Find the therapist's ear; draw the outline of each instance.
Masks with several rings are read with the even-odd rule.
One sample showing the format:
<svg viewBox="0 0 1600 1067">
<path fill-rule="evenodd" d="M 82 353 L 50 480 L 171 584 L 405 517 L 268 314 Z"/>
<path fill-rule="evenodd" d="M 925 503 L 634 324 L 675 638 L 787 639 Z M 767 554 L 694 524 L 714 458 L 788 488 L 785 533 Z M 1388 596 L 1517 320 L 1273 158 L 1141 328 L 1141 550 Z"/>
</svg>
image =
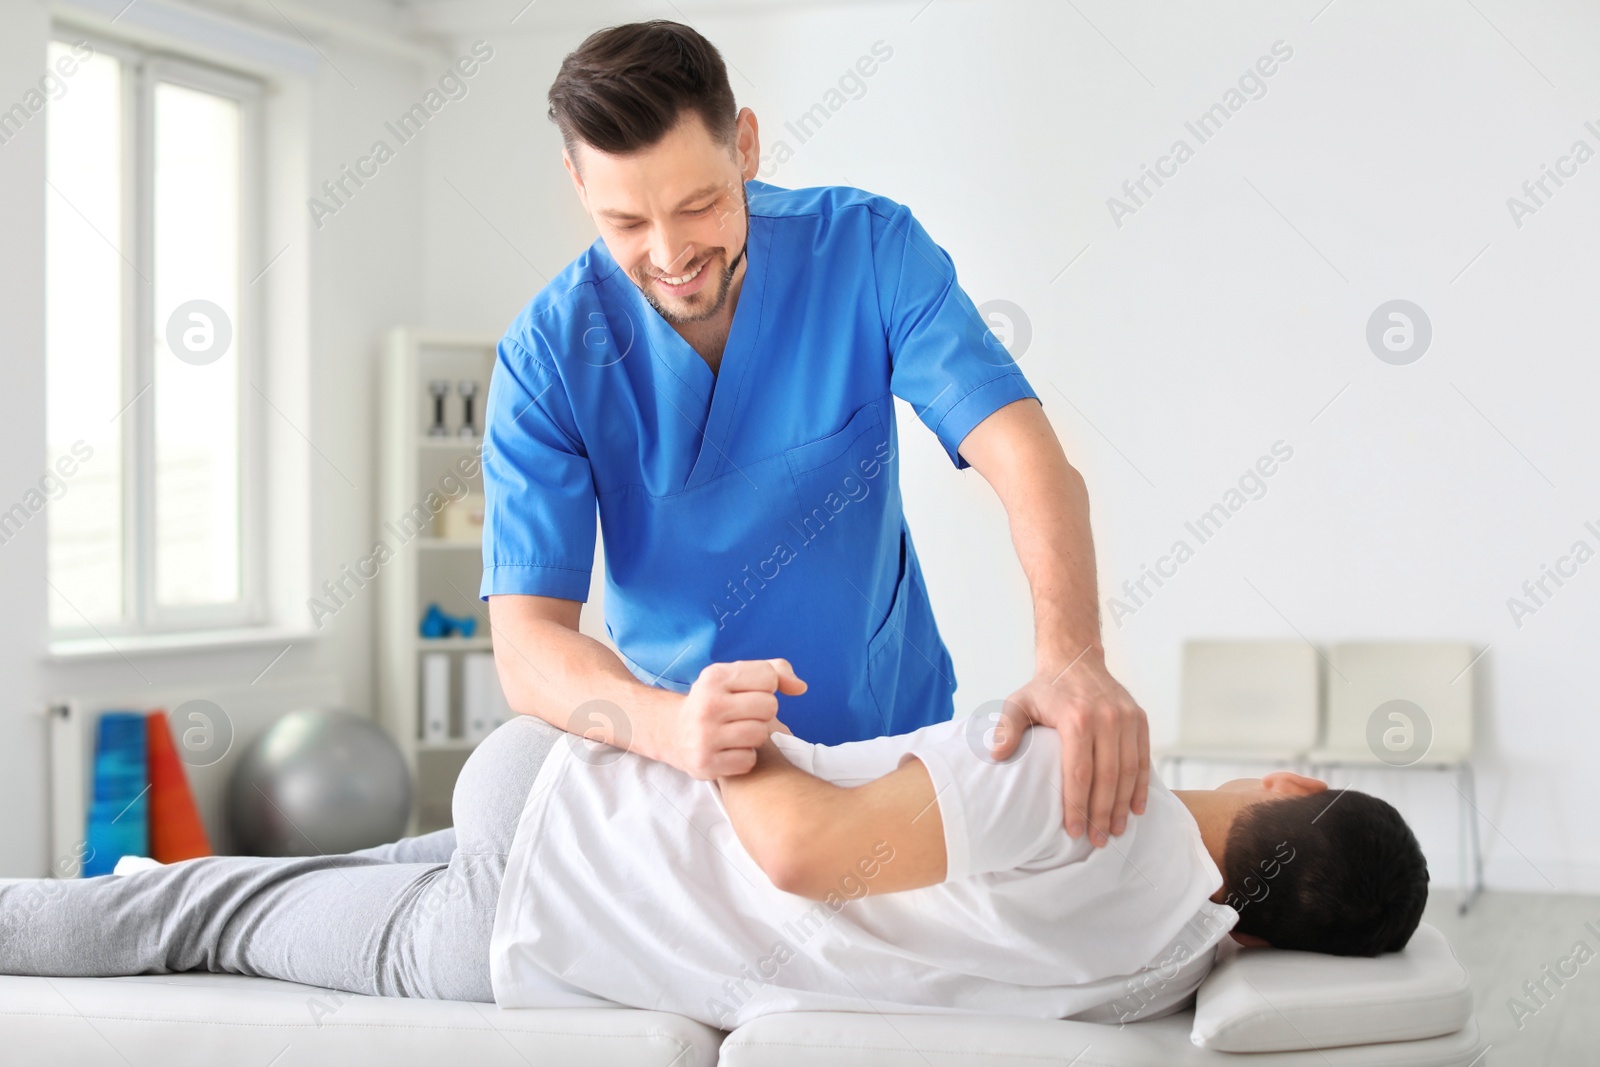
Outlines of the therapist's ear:
<svg viewBox="0 0 1600 1067">
<path fill-rule="evenodd" d="M 586 211 L 588 210 L 586 190 L 581 174 L 571 156 L 565 148 L 563 148 L 562 155 L 563 164 L 569 174 L 581 203 Z"/>
<path fill-rule="evenodd" d="M 736 117 L 737 129 L 735 146 L 738 156 L 742 180 L 748 181 L 756 177 L 760 166 L 759 134 L 758 123 L 754 113 L 749 107 L 741 109 Z"/>
</svg>

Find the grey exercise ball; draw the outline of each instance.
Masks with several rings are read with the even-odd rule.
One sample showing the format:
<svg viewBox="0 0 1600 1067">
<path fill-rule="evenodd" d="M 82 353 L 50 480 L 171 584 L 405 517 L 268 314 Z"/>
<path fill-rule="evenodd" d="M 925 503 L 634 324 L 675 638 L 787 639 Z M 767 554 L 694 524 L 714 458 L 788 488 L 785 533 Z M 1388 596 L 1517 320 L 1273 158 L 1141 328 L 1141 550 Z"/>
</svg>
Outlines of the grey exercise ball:
<svg viewBox="0 0 1600 1067">
<path fill-rule="evenodd" d="M 410 814 L 412 784 L 409 769 L 396 743 L 374 723 L 344 711 L 298 710 L 281 716 L 248 747 L 233 772 L 228 795 L 228 817 L 236 848 L 243 854 L 266 856 L 334 855 L 393 841 L 402 836 Z"/>
</svg>

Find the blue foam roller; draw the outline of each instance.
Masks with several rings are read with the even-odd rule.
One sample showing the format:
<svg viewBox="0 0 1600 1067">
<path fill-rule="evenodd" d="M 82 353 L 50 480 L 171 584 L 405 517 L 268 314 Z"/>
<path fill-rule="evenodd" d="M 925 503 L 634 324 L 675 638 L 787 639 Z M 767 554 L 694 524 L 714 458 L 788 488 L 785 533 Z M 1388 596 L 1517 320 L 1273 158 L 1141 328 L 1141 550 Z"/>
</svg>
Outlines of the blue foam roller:
<svg viewBox="0 0 1600 1067">
<path fill-rule="evenodd" d="M 88 814 L 82 876 L 89 877 L 111 873 L 122 855 L 148 856 L 148 771 L 145 715 L 141 712 L 114 711 L 103 713 L 98 720 L 93 771 L 93 792 Z"/>
</svg>

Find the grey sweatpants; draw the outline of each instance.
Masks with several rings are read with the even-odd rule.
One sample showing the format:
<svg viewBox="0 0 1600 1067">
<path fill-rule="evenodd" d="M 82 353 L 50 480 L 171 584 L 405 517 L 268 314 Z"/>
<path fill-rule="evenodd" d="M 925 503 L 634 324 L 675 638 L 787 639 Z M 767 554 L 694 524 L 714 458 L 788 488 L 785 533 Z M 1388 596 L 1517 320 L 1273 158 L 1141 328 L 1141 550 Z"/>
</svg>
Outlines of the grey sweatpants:
<svg viewBox="0 0 1600 1067">
<path fill-rule="evenodd" d="M 537 719 L 519 714 L 479 744 L 466 762 L 452 794 L 453 828 L 348 854 L 300 858 L 205 857 L 125 876 L 108 875 L 78 880 L 29 879 L 0 886 L 0 974 L 89 977 L 205 970 L 277 978 L 361 994 L 493 1002 L 489 973 L 489 944 L 502 877 L 519 817 L 538 769 L 563 732 Z"/>
</svg>

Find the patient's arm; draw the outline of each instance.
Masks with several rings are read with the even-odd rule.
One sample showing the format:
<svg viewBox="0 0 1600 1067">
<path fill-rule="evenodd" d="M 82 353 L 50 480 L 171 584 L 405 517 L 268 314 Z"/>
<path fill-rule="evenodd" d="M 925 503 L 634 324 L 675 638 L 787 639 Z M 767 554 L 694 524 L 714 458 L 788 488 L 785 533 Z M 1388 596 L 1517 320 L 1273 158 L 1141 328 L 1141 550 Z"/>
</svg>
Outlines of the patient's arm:
<svg viewBox="0 0 1600 1067">
<path fill-rule="evenodd" d="M 821 900 L 848 878 L 867 884 L 869 892 L 894 892 L 943 882 L 947 863 L 941 814 L 929 774 L 920 759 L 912 759 L 885 776 L 857 787 L 842 787 L 805 772 L 789 762 L 770 738 L 758 749 L 756 766 L 746 774 L 717 780 L 738 839 L 779 890 Z"/>
</svg>

